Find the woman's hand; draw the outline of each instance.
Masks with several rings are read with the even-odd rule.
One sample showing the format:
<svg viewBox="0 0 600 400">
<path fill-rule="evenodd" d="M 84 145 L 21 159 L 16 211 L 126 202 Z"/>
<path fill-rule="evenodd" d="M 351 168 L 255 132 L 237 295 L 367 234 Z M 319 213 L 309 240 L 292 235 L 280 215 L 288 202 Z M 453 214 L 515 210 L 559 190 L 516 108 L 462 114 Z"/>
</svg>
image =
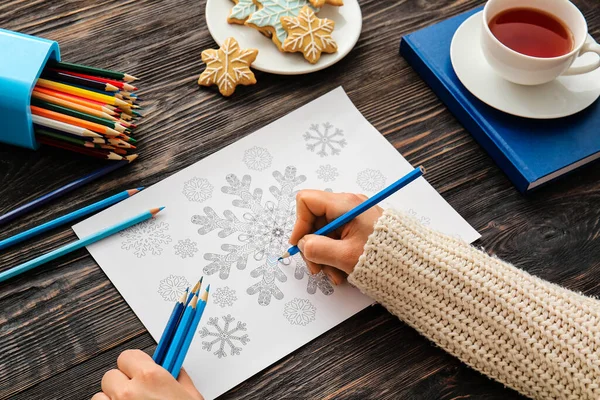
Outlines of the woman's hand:
<svg viewBox="0 0 600 400">
<path fill-rule="evenodd" d="M 182 368 L 178 380 L 174 379 L 168 371 L 156 364 L 150 356 L 140 350 L 126 350 L 118 356 L 117 363 L 118 369 L 114 369 L 105 373 L 101 384 L 102 392 L 93 396 L 91 400 L 203 400 L 202 396 L 196 389 L 187 373 Z"/>
<path fill-rule="evenodd" d="M 369 236 L 373 232 L 375 223 L 384 212 L 378 205 L 370 209 L 339 229 L 327 236 L 321 236 L 310 234 L 366 200 L 367 196 L 345 193 L 337 194 L 314 190 L 302 190 L 297 195 L 297 210 L 296 223 L 290 239 L 290 243 L 299 247 L 311 273 L 316 274 L 322 269 L 334 284 L 341 283 L 346 274 L 350 274 L 357 263 Z"/>
</svg>

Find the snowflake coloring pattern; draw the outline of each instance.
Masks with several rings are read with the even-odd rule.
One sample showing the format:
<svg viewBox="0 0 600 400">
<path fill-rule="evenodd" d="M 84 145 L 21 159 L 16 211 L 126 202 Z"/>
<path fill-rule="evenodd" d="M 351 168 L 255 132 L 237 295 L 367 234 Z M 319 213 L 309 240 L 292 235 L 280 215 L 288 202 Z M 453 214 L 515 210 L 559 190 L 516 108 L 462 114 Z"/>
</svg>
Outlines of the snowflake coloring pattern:
<svg viewBox="0 0 600 400">
<path fill-rule="evenodd" d="M 246 150 L 243 158 L 243 161 L 250 170 L 261 171 L 271 167 L 272 157 L 268 151 L 264 148 L 254 146 L 250 149 Z"/>
<path fill-rule="evenodd" d="M 315 12 L 320 10 L 310 6 L 308 0 L 255 0 L 260 9 L 252 14 L 245 23 L 250 24 L 260 28 L 270 27 L 275 31 L 274 36 L 274 40 L 280 45 L 286 40 L 287 34 L 281 22 L 281 17 L 295 17 L 299 15 L 301 9 L 308 4 Z"/>
<path fill-rule="evenodd" d="M 179 240 L 177 244 L 173 246 L 175 250 L 175 255 L 179 256 L 183 259 L 188 258 L 186 257 L 192 258 L 198 250 L 197 243 L 192 241 L 189 238 L 184 240 Z"/>
<path fill-rule="evenodd" d="M 357 179 L 357 183 L 364 191 L 371 192 L 375 192 L 380 190 L 384 188 L 386 183 L 386 178 L 381 171 L 377 170 L 370 169 L 366 169 L 358 173 Z"/>
<path fill-rule="evenodd" d="M 309 323 L 315 320 L 316 308 L 309 300 L 297 298 L 295 298 L 284 305 L 284 317 L 293 325 L 298 325 L 305 326 Z"/>
<path fill-rule="evenodd" d="M 189 201 L 196 202 L 202 202 L 212 197 L 212 193 L 214 188 L 207 179 L 203 178 L 194 177 L 184 183 L 183 191 L 182 192 Z"/>
<path fill-rule="evenodd" d="M 163 297 L 164 301 L 171 301 L 169 302 L 177 301 L 185 291 L 190 285 L 188 281 L 182 276 L 169 275 L 169 276 L 159 282 L 158 294 Z"/>
<path fill-rule="evenodd" d="M 229 347 L 231 356 L 239 355 L 241 353 L 242 347 L 238 347 L 234 344 L 238 343 L 245 346 L 250 340 L 247 334 L 240 335 L 239 333 L 246 331 L 246 324 L 238 321 L 236 326 L 230 329 L 230 324 L 235 321 L 235 318 L 230 315 L 222 316 L 223 322 L 223 326 L 221 329 L 218 317 L 210 317 L 208 323 L 206 324 L 213 328 L 211 329 L 204 327 L 202 329 L 199 333 L 202 338 L 215 338 L 211 341 L 202 341 L 202 349 L 209 351 L 212 351 L 214 345 L 218 343 L 218 348 L 213 354 L 217 356 L 219 359 L 227 356 L 225 349 L 226 344 Z"/>
<path fill-rule="evenodd" d="M 333 165 L 326 164 L 328 165 L 321 165 L 317 171 L 317 178 L 325 182 L 328 182 L 335 181 L 339 175 L 338 169 L 337 168 L 332 166 Z"/>
<path fill-rule="evenodd" d="M 156 256 L 161 255 L 163 249 L 162 246 L 171 242 L 171 237 L 167 233 L 169 225 L 152 217 L 119 233 L 124 239 L 120 248 L 132 251 L 139 258 L 145 256 L 149 253 Z"/>
<path fill-rule="evenodd" d="M 422 225 L 427 226 L 429 226 L 431 222 L 431 220 L 430 218 L 425 216 L 421 216 L 419 217 L 417 212 L 412 209 L 409 209 L 407 212 L 408 215 L 414 218 L 419 221 Z"/>
<path fill-rule="evenodd" d="M 231 210 L 225 210 L 222 218 L 210 207 L 204 208 L 204 215 L 193 215 L 192 223 L 199 225 L 198 233 L 203 236 L 217 229 L 219 238 L 226 238 L 235 232 L 239 233 L 237 237 L 237 244 L 222 244 L 223 254 L 208 253 L 203 257 L 211 263 L 202 269 L 208 276 L 219 272 L 220 279 L 227 279 L 234 264 L 238 270 L 245 270 L 250 255 L 257 261 L 265 261 L 250 273 L 251 278 L 257 278 L 261 280 L 248 288 L 247 293 L 253 295 L 258 293 L 258 304 L 265 306 L 269 305 L 272 297 L 281 300 L 284 295 L 277 285 L 288 280 L 277 261 L 278 257 L 289 247 L 288 241 L 295 222 L 295 197 L 297 192 L 295 188 L 306 180 L 306 176 L 298 175 L 295 167 L 288 166 L 283 173 L 275 170 L 272 175 L 279 186 L 271 186 L 269 190 L 276 201 L 263 201 L 263 191 L 259 188 L 251 190 L 251 177 L 247 174 L 240 179 L 234 174 L 228 175 L 226 179 L 229 185 L 222 188 L 223 193 L 237 197 L 232 203 L 234 207 L 247 210 L 240 220 Z"/>
<path fill-rule="evenodd" d="M 312 275 L 303 259 L 299 257 L 294 257 L 296 262 L 295 271 L 294 275 L 297 280 L 302 280 L 306 274 L 308 276 L 307 289 L 307 293 L 311 294 L 315 294 L 318 288 L 324 295 L 328 296 L 334 293 L 334 288 L 326 275 L 321 270 L 318 274 Z"/>
<path fill-rule="evenodd" d="M 339 155 L 341 151 L 347 144 L 342 130 L 338 128 L 334 128 L 328 121 L 320 125 L 318 124 L 312 124 L 309 129 L 309 130 L 304 133 L 303 138 L 307 143 L 305 147 L 313 153 L 316 149 L 319 156 L 324 157 L 331 155 Z"/>
<path fill-rule="evenodd" d="M 226 286 L 221 288 L 217 288 L 213 295 L 211 296 L 213 302 L 222 308 L 229 306 L 233 306 L 234 302 L 237 300 L 236 291 Z"/>
</svg>

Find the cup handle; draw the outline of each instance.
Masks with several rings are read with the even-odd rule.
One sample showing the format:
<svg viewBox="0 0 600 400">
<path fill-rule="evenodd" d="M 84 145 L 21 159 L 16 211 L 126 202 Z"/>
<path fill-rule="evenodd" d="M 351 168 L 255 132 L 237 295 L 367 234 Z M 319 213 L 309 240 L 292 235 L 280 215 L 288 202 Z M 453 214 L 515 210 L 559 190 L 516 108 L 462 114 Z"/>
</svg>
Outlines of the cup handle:
<svg viewBox="0 0 600 400">
<path fill-rule="evenodd" d="M 577 75 L 587 73 L 600 68 L 600 58 L 594 63 L 588 65 L 569 68 L 563 75 L 564 76 Z M 600 45 L 594 41 L 590 36 L 588 38 L 580 51 L 579 56 L 585 53 L 590 52 L 594 52 L 600 56 Z"/>
</svg>

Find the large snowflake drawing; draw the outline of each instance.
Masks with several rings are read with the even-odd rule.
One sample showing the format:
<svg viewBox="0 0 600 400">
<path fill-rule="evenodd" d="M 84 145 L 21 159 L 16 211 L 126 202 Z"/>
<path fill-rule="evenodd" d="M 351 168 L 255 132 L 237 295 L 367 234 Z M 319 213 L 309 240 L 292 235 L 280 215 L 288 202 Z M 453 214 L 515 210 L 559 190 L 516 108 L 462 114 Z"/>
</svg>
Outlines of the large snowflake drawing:
<svg viewBox="0 0 600 400">
<path fill-rule="evenodd" d="M 189 201 L 196 202 L 202 202 L 210 198 L 212 194 L 214 188 L 207 179 L 203 178 L 194 177 L 184 183 L 183 191 L 182 192 Z"/>
<path fill-rule="evenodd" d="M 301 280 L 303 279 L 305 275 L 308 277 L 307 288 L 307 292 L 310 294 L 315 294 L 318 288 L 324 295 L 329 295 L 333 294 L 334 290 L 333 286 L 326 275 L 321 271 L 317 274 L 313 275 L 310 273 L 306 264 L 301 257 L 294 257 L 296 264 L 295 271 L 294 275 L 296 279 Z"/>
<path fill-rule="evenodd" d="M 229 185 L 222 188 L 222 192 L 237 197 L 232 203 L 234 207 L 247 210 L 240 220 L 231 210 L 226 210 L 221 218 L 210 206 L 204 209 L 204 215 L 193 215 L 192 223 L 199 225 L 198 233 L 203 236 L 217 229 L 219 238 L 225 238 L 236 232 L 239 233 L 236 244 L 225 244 L 221 246 L 224 253 L 219 254 L 209 253 L 203 256 L 212 263 L 204 267 L 204 274 L 211 275 L 218 272 L 221 279 L 227 279 L 234 264 L 239 271 L 245 269 L 250 255 L 257 261 L 262 261 L 261 265 L 250 273 L 251 277 L 261 279 L 246 290 L 251 295 L 258 294 L 258 303 L 264 306 L 269 305 L 273 296 L 279 300 L 283 298 L 283 292 L 279 289 L 278 284 L 286 281 L 287 279 L 276 259 L 289 247 L 288 241 L 295 222 L 295 203 L 296 187 L 306 180 L 306 176 L 298 175 L 295 167 L 288 166 L 283 173 L 275 170 L 272 175 L 279 186 L 271 186 L 269 190 L 275 201 L 263 201 L 263 191 L 259 188 L 251 190 L 251 177 L 247 174 L 240 179 L 231 173 L 226 179 Z"/>
<path fill-rule="evenodd" d="M 184 259 L 188 257 L 190 258 L 194 257 L 195 253 L 198 251 L 197 244 L 189 239 L 179 240 L 177 244 L 173 246 L 175 250 L 175 255 L 177 255 Z"/>
<path fill-rule="evenodd" d="M 229 306 L 233 306 L 234 302 L 237 300 L 236 291 L 232 289 L 227 286 L 221 288 L 217 288 L 212 296 L 213 302 L 222 308 Z"/>
<path fill-rule="evenodd" d="M 366 169 L 358 173 L 357 180 L 357 184 L 364 190 L 368 192 L 375 192 L 380 190 L 385 187 L 386 179 L 380 170 Z"/>
<path fill-rule="evenodd" d="M 317 178 L 325 182 L 328 182 L 335 181 L 339 175 L 338 169 L 337 168 L 332 166 L 333 165 L 326 164 L 328 165 L 321 165 L 316 172 L 317 172 Z"/>
<path fill-rule="evenodd" d="M 303 134 L 304 139 L 307 143 L 305 147 L 313 153 L 316 149 L 319 156 L 324 157 L 331 155 L 339 155 L 341 151 L 347 144 L 342 130 L 333 126 L 328 121 L 320 125 L 318 124 L 312 124 L 309 129 Z"/>
<path fill-rule="evenodd" d="M 221 329 L 218 317 L 210 317 L 207 325 L 213 328 L 209 330 L 207 327 L 203 327 L 199 333 L 202 338 L 215 338 L 211 341 L 202 341 L 202 349 L 209 351 L 212 351 L 214 345 L 218 343 L 218 348 L 213 354 L 220 358 L 226 357 L 227 355 L 225 348 L 226 344 L 229 347 L 231 356 L 238 355 L 241 353 L 242 347 L 236 347 L 235 342 L 245 346 L 250 340 L 247 334 L 240 335 L 240 333 L 246 331 L 246 324 L 238 321 L 235 327 L 230 328 L 230 324 L 236 320 L 230 314 L 222 317 L 224 325 Z"/>
<path fill-rule="evenodd" d="M 255 146 L 245 151 L 243 161 L 250 170 L 263 171 L 271 166 L 272 158 L 271 154 L 264 148 Z"/>
<path fill-rule="evenodd" d="M 315 320 L 316 308 L 310 301 L 306 299 L 295 298 L 284 305 L 284 317 L 293 325 L 300 325 L 305 326 L 309 323 Z"/>
<path fill-rule="evenodd" d="M 163 246 L 171 242 L 171 237 L 167 233 L 169 224 L 152 218 L 120 232 L 120 236 L 124 238 L 120 248 L 131 251 L 139 258 L 145 256 L 149 253 L 153 255 L 161 255 Z"/>
<path fill-rule="evenodd" d="M 178 300 L 186 289 L 190 286 L 187 280 L 182 276 L 169 275 L 169 276 L 159 282 L 158 294 L 162 296 L 165 301 L 174 301 Z"/>
</svg>

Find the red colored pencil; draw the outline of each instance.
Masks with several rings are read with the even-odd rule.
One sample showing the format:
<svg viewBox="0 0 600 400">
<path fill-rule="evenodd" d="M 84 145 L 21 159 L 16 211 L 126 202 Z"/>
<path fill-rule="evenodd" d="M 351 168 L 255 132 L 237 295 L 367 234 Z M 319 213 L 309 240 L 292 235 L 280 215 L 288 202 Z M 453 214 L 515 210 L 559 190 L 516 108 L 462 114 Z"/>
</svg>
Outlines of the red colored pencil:
<svg viewBox="0 0 600 400">
<path fill-rule="evenodd" d="M 96 82 L 107 83 L 111 84 L 123 90 L 129 91 L 133 91 L 137 90 L 137 88 L 125 82 L 94 76 L 81 73 L 77 72 L 62 70 L 60 69 L 50 68 L 50 70 L 74 76 L 96 81 Z"/>
<path fill-rule="evenodd" d="M 97 158 L 108 160 L 123 160 L 123 157 L 115 153 L 108 150 L 104 150 L 96 149 L 93 150 L 85 147 L 81 147 L 74 145 L 41 137 L 36 137 L 36 140 L 41 143 L 46 145 L 71 151 Z"/>
</svg>

